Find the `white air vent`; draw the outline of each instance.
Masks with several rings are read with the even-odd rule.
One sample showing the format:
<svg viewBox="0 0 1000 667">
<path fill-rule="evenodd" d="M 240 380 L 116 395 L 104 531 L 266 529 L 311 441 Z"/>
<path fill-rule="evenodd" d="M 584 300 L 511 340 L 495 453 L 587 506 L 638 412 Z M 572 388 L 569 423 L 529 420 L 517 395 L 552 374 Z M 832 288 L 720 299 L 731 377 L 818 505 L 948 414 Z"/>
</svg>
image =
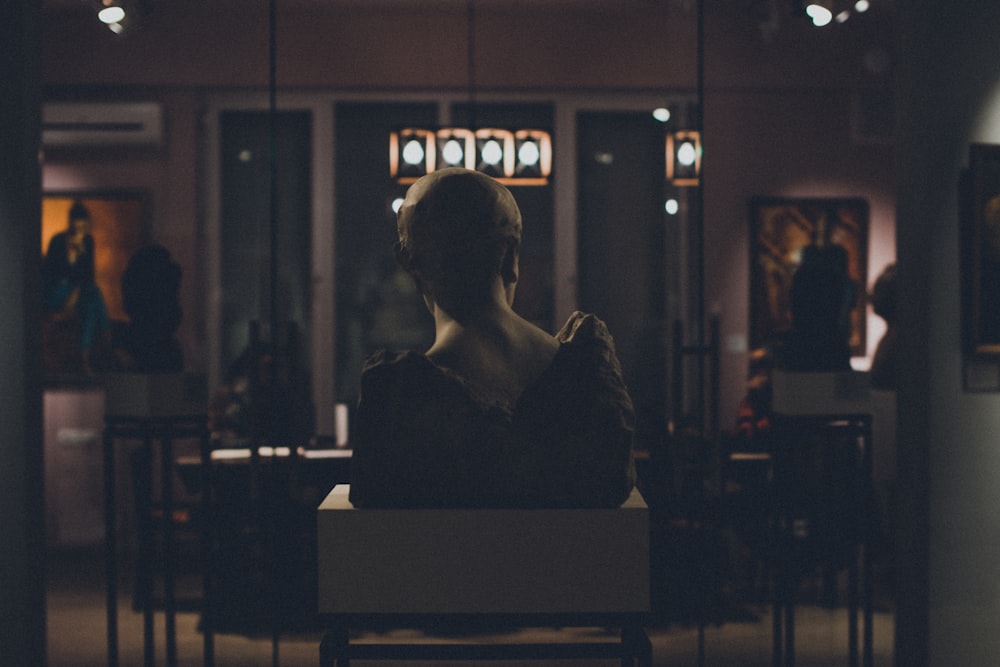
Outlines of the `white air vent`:
<svg viewBox="0 0 1000 667">
<path fill-rule="evenodd" d="M 147 146 L 158 145 L 162 140 L 162 105 L 154 102 L 129 102 L 83 103 L 72 102 L 68 103 L 47 103 L 43 106 L 42 131 L 43 146 L 52 147 L 121 146 Z"/>
</svg>

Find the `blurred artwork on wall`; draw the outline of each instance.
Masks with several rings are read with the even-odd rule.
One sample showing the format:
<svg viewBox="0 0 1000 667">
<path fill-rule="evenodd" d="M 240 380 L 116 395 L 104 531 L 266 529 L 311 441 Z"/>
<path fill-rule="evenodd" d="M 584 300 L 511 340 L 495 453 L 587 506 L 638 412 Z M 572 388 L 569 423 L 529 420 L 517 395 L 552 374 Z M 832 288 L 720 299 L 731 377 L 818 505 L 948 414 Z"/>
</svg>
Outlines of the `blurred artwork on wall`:
<svg viewBox="0 0 1000 667">
<path fill-rule="evenodd" d="M 71 378 L 98 372 L 110 356 L 111 324 L 126 320 L 121 288 L 121 279 L 131 255 L 142 246 L 145 239 L 146 196 L 139 192 L 60 192 L 44 194 L 42 200 L 42 233 L 40 241 L 43 311 L 43 366 L 50 377 Z"/>
<path fill-rule="evenodd" d="M 790 293 L 792 277 L 800 264 L 804 248 L 808 246 L 840 245 L 846 252 L 848 277 L 855 283 L 857 296 L 850 314 L 850 347 L 853 355 L 864 355 L 866 347 L 866 329 L 867 243 L 869 220 L 869 207 L 867 201 L 859 198 L 828 199 L 755 197 L 750 201 L 750 274 L 750 342 L 753 349 L 765 347 L 792 328 Z"/>
</svg>

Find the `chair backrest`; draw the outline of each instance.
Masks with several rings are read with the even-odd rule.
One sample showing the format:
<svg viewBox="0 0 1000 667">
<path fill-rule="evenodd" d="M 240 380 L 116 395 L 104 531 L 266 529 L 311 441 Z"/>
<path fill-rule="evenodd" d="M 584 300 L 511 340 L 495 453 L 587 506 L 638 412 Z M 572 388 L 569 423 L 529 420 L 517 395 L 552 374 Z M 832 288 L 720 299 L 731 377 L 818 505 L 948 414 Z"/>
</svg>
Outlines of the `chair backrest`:
<svg viewBox="0 0 1000 667">
<path fill-rule="evenodd" d="M 349 486 L 337 485 L 318 508 L 318 611 L 322 614 L 618 614 L 647 613 L 650 608 L 649 563 L 649 510 L 637 489 L 619 509 L 355 509 L 348 500 Z"/>
</svg>

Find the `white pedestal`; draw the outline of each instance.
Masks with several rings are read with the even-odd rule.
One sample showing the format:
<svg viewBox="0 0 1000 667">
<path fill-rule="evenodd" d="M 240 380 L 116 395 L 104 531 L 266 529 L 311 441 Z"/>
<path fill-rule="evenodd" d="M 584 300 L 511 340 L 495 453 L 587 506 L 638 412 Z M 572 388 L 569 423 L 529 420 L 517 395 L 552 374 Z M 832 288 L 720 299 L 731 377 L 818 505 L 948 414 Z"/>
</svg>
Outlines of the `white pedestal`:
<svg viewBox="0 0 1000 667">
<path fill-rule="evenodd" d="M 203 376 L 179 373 L 175 374 L 151 374 L 115 373 L 105 375 L 104 382 L 107 393 L 107 414 L 120 417 L 163 417 L 197 415 L 204 413 L 208 407 Z"/>
<path fill-rule="evenodd" d="M 649 569 L 649 511 L 638 490 L 618 509 L 355 509 L 348 500 L 349 486 L 337 485 L 318 508 L 318 612 L 325 614 L 577 614 L 630 614 L 650 611 Z"/>
<path fill-rule="evenodd" d="M 772 372 L 772 383 L 773 395 L 772 408 L 775 413 L 785 415 L 839 415 L 870 414 L 872 410 L 870 391 L 870 377 L 868 373 L 855 371 L 815 373 L 811 372 L 791 372 L 777 369 Z"/>
<path fill-rule="evenodd" d="M 68 387 L 56 389 L 46 389 L 44 393 L 44 431 L 46 526 L 47 541 L 51 546 L 68 547 L 100 545 L 104 539 L 103 486 L 101 438 L 104 413 L 104 392 L 98 387 Z"/>
</svg>

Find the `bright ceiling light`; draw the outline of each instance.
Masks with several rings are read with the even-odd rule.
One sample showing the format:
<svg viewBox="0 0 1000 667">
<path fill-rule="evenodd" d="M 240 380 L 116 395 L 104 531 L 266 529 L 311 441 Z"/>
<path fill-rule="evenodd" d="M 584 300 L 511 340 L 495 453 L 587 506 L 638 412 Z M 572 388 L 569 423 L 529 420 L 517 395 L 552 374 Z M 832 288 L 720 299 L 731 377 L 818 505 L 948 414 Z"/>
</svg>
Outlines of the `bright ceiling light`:
<svg viewBox="0 0 1000 667">
<path fill-rule="evenodd" d="M 866 12 L 870 8 L 870 4 L 869 0 L 857 0 L 854 7 L 857 12 L 862 13 Z"/>
<path fill-rule="evenodd" d="M 812 2 L 807 6 L 805 11 L 812 21 L 814 26 L 821 27 L 828 25 L 833 20 L 833 15 L 830 9 L 816 2 Z"/>
<path fill-rule="evenodd" d="M 670 110 L 664 107 L 660 107 L 653 110 L 652 115 L 654 119 L 662 123 L 668 122 L 671 116 Z"/>
<path fill-rule="evenodd" d="M 677 199 L 673 198 L 669 198 L 665 201 L 664 208 L 666 213 L 671 216 L 676 215 L 679 211 L 679 203 Z"/>
<path fill-rule="evenodd" d="M 103 7 L 98 13 L 99 20 L 108 25 L 119 23 L 125 18 L 125 12 L 123 8 L 119 6 L 112 5 L 112 6 Z"/>
</svg>

